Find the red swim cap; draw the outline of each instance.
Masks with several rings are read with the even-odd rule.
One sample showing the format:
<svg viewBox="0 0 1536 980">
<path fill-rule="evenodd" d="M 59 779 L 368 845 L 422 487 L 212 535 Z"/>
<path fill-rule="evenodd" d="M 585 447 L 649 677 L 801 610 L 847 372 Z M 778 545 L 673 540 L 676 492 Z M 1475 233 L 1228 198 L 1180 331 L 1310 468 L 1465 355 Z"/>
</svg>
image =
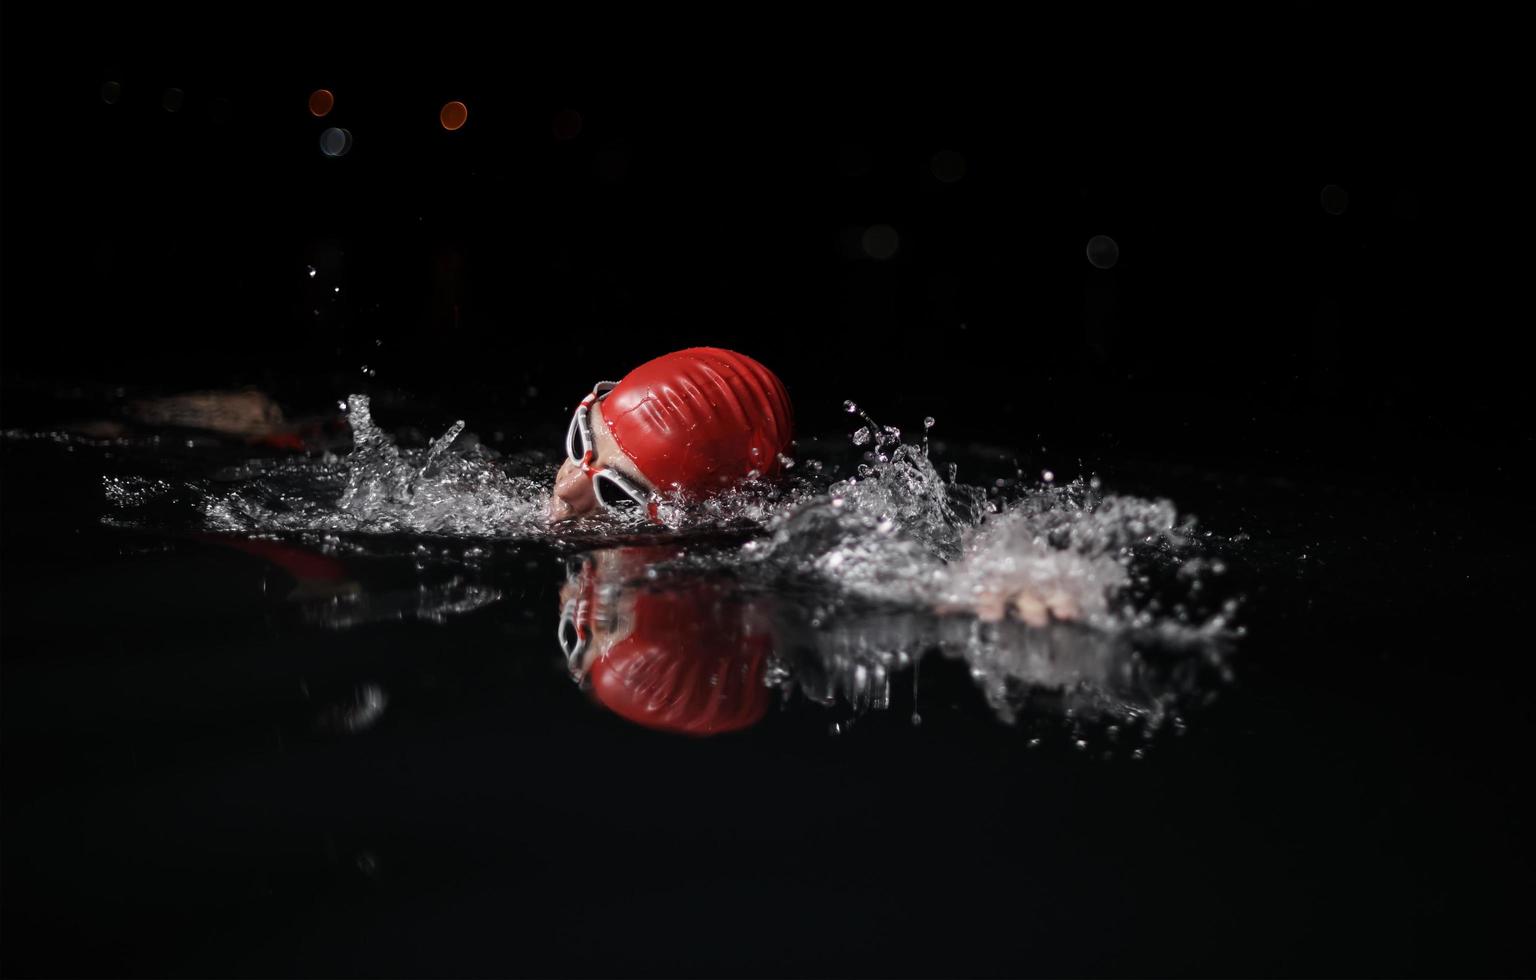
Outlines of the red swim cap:
<svg viewBox="0 0 1536 980">
<path fill-rule="evenodd" d="M 708 496 L 740 483 L 754 473 L 767 478 L 779 472 L 779 455 L 788 450 L 792 437 L 792 407 L 784 386 L 770 370 L 750 357 L 724 349 L 697 347 L 661 356 L 634 369 L 602 401 L 602 415 L 619 447 L 660 492 L 676 488 L 691 496 Z"/>
<path fill-rule="evenodd" d="M 762 681 L 772 638 L 750 628 L 748 610 L 724 599 L 719 590 L 705 586 L 685 586 L 678 591 L 641 593 L 635 600 L 632 632 L 592 663 L 589 675 L 594 696 L 608 709 L 630 721 L 652 729 L 698 736 L 716 735 L 748 728 L 765 717 L 771 695 Z"/>
</svg>

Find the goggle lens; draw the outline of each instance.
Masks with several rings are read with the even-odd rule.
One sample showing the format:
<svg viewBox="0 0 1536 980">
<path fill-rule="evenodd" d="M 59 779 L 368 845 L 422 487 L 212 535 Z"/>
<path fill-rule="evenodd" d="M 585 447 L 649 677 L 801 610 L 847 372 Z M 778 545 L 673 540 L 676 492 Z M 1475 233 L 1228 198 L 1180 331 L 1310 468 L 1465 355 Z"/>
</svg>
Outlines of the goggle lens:
<svg viewBox="0 0 1536 980">
<path fill-rule="evenodd" d="M 643 508 L 649 503 L 649 495 L 626 479 L 619 475 L 604 469 L 594 474 L 592 480 L 593 489 L 599 504 L 608 509 L 629 510 Z"/>
</svg>

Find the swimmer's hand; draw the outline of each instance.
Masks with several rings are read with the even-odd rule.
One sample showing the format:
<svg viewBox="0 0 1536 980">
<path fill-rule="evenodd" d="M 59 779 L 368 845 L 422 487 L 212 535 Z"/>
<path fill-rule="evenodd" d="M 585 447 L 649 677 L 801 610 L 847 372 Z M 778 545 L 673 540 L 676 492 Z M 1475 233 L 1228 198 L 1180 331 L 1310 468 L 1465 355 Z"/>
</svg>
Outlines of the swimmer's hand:
<svg viewBox="0 0 1536 980">
<path fill-rule="evenodd" d="M 1002 590 L 983 591 L 971 603 L 942 603 L 936 608 L 940 614 L 970 614 L 985 622 L 993 623 L 1012 618 L 1034 627 L 1044 627 L 1053 622 L 1072 621 L 1080 618 L 1081 612 L 1077 602 L 1063 591 L 1038 592 L 1032 589 Z"/>
</svg>

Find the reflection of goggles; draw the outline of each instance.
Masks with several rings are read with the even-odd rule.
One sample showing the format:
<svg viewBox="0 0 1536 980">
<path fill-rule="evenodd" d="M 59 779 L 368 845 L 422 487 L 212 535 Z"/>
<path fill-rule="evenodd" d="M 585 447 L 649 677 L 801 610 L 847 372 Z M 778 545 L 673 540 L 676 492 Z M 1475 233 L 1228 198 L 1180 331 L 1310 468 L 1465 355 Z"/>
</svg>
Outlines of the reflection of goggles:
<svg viewBox="0 0 1536 980">
<path fill-rule="evenodd" d="M 573 675 L 579 675 L 582 669 L 582 661 L 591 641 L 591 629 L 594 611 L 593 606 L 595 586 L 595 578 L 590 562 L 584 562 L 578 572 L 574 566 L 568 567 L 568 576 L 576 582 L 578 587 L 575 595 L 564 603 L 561 614 L 557 634 L 560 645 L 566 657 L 568 667 Z"/>
<path fill-rule="evenodd" d="M 614 469 L 591 465 L 596 451 L 591 420 L 591 407 L 616 387 L 616 382 L 599 382 L 590 395 L 585 397 L 575 410 L 566 437 L 568 459 L 590 477 L 597 502 L 606 509 L 625 510 L 644 509 L 654 517 L 655 501 L 652 494 Z"/>
<path fill-rule="evenodd" d="M 587 604 L 584 597 L 570 599 L 563 608 L 558 629 L 558 639 L 567 660 L 568 667 L 573 674 L 580 672 L 582 659 L 590 643 L 590 621 L 589 610 L 584 608 Z"/>
</svg>

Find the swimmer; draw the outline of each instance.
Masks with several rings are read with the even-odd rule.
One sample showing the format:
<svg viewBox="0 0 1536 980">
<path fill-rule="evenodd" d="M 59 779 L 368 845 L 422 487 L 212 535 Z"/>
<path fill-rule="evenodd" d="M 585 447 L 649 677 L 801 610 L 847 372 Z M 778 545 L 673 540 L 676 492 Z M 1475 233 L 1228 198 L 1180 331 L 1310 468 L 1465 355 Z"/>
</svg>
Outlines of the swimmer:
<svg viewBox="0 0 1536 980">
<path fill-rule="evenodd" d="M 792 407 L 785 387 L 772 371 L 746 355 L 718 348 L 698 347 L 667 354 L 640 365 L 618 382 L 599 382 L 575 409 L 566 434 L 566 458 L 557 475 L 547 514 L 553 523 L 609 509 L 643 509 L 653 518 L 664 495 L 697 501 L 721 494 L 755 479 L 776 477 L 792 439 Z"/>
<path fill-rule="evenodd" d="M 792 409 L 785 387 L 769 369 L 748 356 L 717 348 L 693 348 L 661 356 L 636 368 L 620 382 L 599 382 L 576 408 L 566 432 L 566 458 L 557 475 L 547 514 L 554 523 L 606 509 L 645 509 L 654 520 L 662 495 L 672 493 L 695 501 L 725 492 L 754 478 L 776 476 L 792 439 Z M 1033 626 L 1080 618 L 1080 612 L 1068 594 L 1055 590 L 1041 594 L 1027 584 L 997 580 L 966 603 L 942 605 L 937 611 L 974 615 L 989 623 L 1015 618 Z"/>
</svg>

